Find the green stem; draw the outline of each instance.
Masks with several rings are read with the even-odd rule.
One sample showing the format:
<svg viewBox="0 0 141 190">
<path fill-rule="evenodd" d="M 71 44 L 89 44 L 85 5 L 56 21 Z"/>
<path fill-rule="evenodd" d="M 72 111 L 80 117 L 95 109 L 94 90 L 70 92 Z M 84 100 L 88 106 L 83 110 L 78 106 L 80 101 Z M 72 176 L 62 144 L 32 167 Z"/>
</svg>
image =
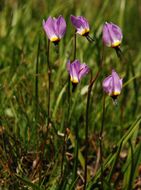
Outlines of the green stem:
<svg viewBox="0 0 141 190">
<path fill-rule="evenodd" d="M 73 62 L 76 58 L 76 32 L 75 30 L 74 39 L 74 51 Z"/>
<path fill-rule="evenodd" d="M 70 77 L 68 74 L 68 87 L 67 91 L 68 95 L 67 102 L 68 106 L 67 119 L 67 121 L 65 125 L 64 124 L 64 133 L 63 146 L 62 153 L 61 168 L 61 185 L 62 183 L 62 182 L 64 175 L 63 177 L 64 170 L 63 172 L 64 160 L 65 155 L 66 143 L 65 141 L 66 137 L 66 128 L 65 126 L 70 126 L 70 119 L 68 119 L 69 118 L 70 110 Z M 73 174 L 73 181 L 75 181 L 77 174 L 78 157 L 78 141 L 77 143 L 78 137 L 78 130 L 76 125 L 75 131 L 76 139 L 75 154 L 74 152 L 75 156 L 75 160 L 73 172 L 74 176 Z M 76 59 L 76 32 L 75 30 L 74 39 L 74 46 L 73 61 Z"/>
<path fill-rule="evenodd" d="M 119 146 L 116 153 L 115 152 L 116 156 L 116 157 L 113 164 L 110 174 L 109 173 L 108 183 L 110 183 L 110 182 L 115 170 L 116 170 L 116 167 L 119 157 L 122 146 L 123 141 L 122 141 Z"/>
<path fill-rule="evenodd" d="M 39 39 L 37 51 L 36 65 L 35 78 L 35 119 L 36 125 L 35 123 L 36 127 L 36 131 L 37 145 L 37 150 L 38 150 L 39 144 L 39 139 L 37 127 L 38 122 L 39 110 L 39 101 L 38 86 L 38 79 L 39 75 L 38 77 L 39 71 L 39 61 L 40 45 L 40 37 Z M 40 166 L 39 175 L 39 185 L 41 182 L 41 170 L 42 170 Z M 37 152 L 37 157 L 38 155 L 38 151 Z"/>
<path fill-rule="evenodd" d="M 78 146 L 79 142 L 78 129 L 78 125 L 76 125 L 75 128 L 75 145 L 74 156 L 75 154 L 74 158 L 74 162 L 73 175 L 73 183 L 76 182 L 77 176 L 78 161 Z"/>
<path fill-rule="evenodd" d="M 35 78 L 35 119 L 37 125 L 38 119 L 38 111 L 39 101 L 38 86 L 38 82 L 39 68 L 39 60 L 40 46 L 40 40 L 39 38 L 37 53 L 36 65 L 36 69 L 35 73 L 36 71 Z"/>
<path fill-rule="evenodd" d="M 45 40 L 45 46 L 46 54 L 47 62 L 47 66 L 48 82 L 48 95 L 47 99 L 48 103 L 47 108 L 47 115 L 48 119 L 47 124 L 47 128 L 46 135 L 44 137 L 43 142 L 40 147 L 40 151 L 39 155 L 40 159 L 40 163 L 39 178 L 39 184 L 41 181 L 41 176 L 43 164 L 42 162 L 45 150 L 45 146 L 47 138 L 48 138 L 48 134 L 50 121 L 50 95 L 51 79 L 51 72 L 49 54 L 50 56 L 50 41 L 48 38 L 48 44 L 46 44 L 46 38 Z"/>
<path fill-rule="evenodd" d="M 75 129 L 75 143 L 74 156 L 74 160 L 73 175 L 73 184 L 77 183 L 76 182 L 77 175 L 78 161 L 78 139 L 79 141 L 78 137 L 79 139 L 78 134 L 78 127 L 76 124 Z M 74 47 L 73 62 L 76 58 L 76 32 L 75 30 L 74 37 Z M 69 78 L 69 83 L 68 87 L 69 85 L 68 89 L 69 87 L 68 93 L 68 97 L 70 97 L 70 76 Z M 68 103 L 69 103 L 69 114 L 70 112 L 70 99 Z M 70 125 L 70 121 L 69 119 L 69 123 Z M 73 93 L 75 90 L 73 91 L 72 89 Z"/>
<path fill-rule="evenodd" d="M 96 76 L 94 76 L 96 77 L 92 79 L 92 72 L 91 74 L 91 78 L 89 83 L 88 92 L 87 98 L 86 111 L 86 120 L 85 135 L 85 162 L 84 177 L 84 190 L 86 189 L 87 179 L 87 169 L 88 153 L 88 135 L 89 119 L 89 109 L 90 99 L 92 88 L 94 83 L 98 77 L 99 75 L 99 71 L 98 71 Z"/>
<path fill-rule="evenodd" d="M 48 69 L 47 67 L 48 71 L 47 74 L 48 72 L 48 109 L 47 107 L 48 120 L 47 131 L 49 127 L 50 117 L 50 95 L 51 81 L 51 75 L 50 60 L 50 56 L 49 58 L 50 54 L 50 41 L 48 38 L 47 52 L 47 65 Z"/>
<path fill-rule="evenodd" d="M 134 172 L 134 155 L 133 146 L 131 140 L 132 139 L 129 139 L 129 143 L 131 150 L 131 168 L 129 181 L 127 190 L 133 189 L 132 188 L 133 177 L 134 175 L 133 176 Z"/>
<path fill-rule="evenodd" d="M 103 104 L 102 119 L 101 128 L 99 137 L 100 149 L 100 157 L 101 171 L 101 177 L 100 175 L 101 181 L 101 189 L 103 190 L 104 189 L 103 186 L 103 148 L 102 144 L 103 136 L 104 123 L 105 117 L 105 99 L 106 97 L 104 93 L 103 100 Z"/>
<path fill-rule="evenodd" d="M 84 178 L 84 190 L 86 189 L 87 177 L 87 167 L 88 153 L 88 126 L 89 122 L 88 124 L 89 120 L 89 113 L 88 115 L 89 111 L 89 107 L 90 97 L 92 86 L 89 85 L 88 90 L 87 102 L 86 109 L 86 120 L 85 135 L 85 163 Z"/>
</svg>

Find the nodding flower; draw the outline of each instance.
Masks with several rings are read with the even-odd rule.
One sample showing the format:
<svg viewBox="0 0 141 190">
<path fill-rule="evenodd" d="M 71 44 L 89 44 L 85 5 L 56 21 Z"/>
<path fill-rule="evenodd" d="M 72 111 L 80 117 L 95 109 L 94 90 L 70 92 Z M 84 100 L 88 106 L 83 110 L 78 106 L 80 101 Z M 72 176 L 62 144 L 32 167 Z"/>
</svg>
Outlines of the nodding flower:
<svg viewBox="0 0 141 190">
<path fill-rule="evenodd" d="M 65 19 L 61 16 L 60 16 L 57 18 L 47 17 L 49 18 L 45 21 L 44 19 L 43 22 L 43 28 L 46 34 L 50 41 L 56 44 L 58 44 L 58 43 L 65 34 L 66 30 L 66 24 Z"/>
<path fill-rule="evenodd" d="M 71 21 L 75 28 L 77 33 L 83 36 L 88 36 L 90 30 L 88 21 L 86 20 L 87 19 L 81 16 L 75 16 L 71 15 L 70 18 Z"/>
<path fill-rule="evenodd" d="M 122 41 L 123 36 L 120 27 L 112 23 L 105 22 L 104 26 L 103 27 L 102 37 L 104 45 L 107 45 L 105 46 L 115 48 L 119 47 Z"/>
<path fill-rule="evenodd" d="M 112 74 L 104 79 L 102 86 L 103 86 L 103 90 L 110 96 L 114 99 L 116 99 L 118 95 L 120 95 L 122 88 L 122 82 L 123 84 L 122 80 L 115 71 L 116 70 L 112 70 Z"/>
<path fill-rule="evenodd" d="M 73 84 L 78 84 L 83 77 L 87 74 L 89 74 L 87 73 L 91 70 L 89 68 L 85 63 L 81 64 L 79 60 L 74 60 L 71 64 L 69 60 L 67 64 L 67 69 L 70 75 L 70 79 Z"/>
</svg>

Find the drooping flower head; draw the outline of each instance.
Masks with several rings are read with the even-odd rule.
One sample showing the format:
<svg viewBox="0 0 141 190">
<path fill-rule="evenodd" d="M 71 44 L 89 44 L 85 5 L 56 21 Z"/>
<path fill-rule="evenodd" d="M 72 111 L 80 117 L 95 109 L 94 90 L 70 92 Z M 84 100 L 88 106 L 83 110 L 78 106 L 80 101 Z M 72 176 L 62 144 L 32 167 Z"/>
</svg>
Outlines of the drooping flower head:
<svg viewBox="0 0 141 190">
<path fill-rule="evenodd" d="M 43 27 L 46 33 L 46 34 L 50 40 L 51 42 L 58 43 L 60 40 L 64 35 L 66 31 L 66 24 L 65 19 L 61 16 L 60 16 L 57 18 L 47 17 L 49 18 L 45 21 L 44 19 L 43 22 Z"/>
<path fill-rule="evenodd" d="M 67 69 L 70 75 L 70 79 L 73 84 L 78 84 L 80 82 L 81 78 L 85 76 L 87 73 L 88 75 L 89 70 L 90 70 L 89 68 L 85 63 L 81 64 L 79 60 L 77 60 L 73 61 L 71 64 L 69 60 L 67 64 Z"/>
<path fill-rule="evenodd" d="M 77 33 L 83 36 L 87 36 L 88 35 L 90 30 L 88 21 L 86 20 L 87 19 L 81 16 L 75 16 L 71 15 L 70 18 L 72 23 L 76 29 Z"/>
<path fill-rule="evenodd" d="M 112 23 L 108 23 L 106 22 L 103 27 L 103 37 L 102 35 L 103 43 L 108 47 L 110 47 L 115 48 L 120 46 L 121 42 L 123 37 L 122 32 L 119 26 L 116 25 Z"/>
<path fill-rule="evenodd" d="M 104 79 L 103 83 L 102 85 L 105 92 L 114 99 L 119 95 L 120 95 L 122 88 L 122 79 L 120 78 L 119 77 L 117 73 L 113 70 L 112 69 L 112 74 Z"/>
</svg>

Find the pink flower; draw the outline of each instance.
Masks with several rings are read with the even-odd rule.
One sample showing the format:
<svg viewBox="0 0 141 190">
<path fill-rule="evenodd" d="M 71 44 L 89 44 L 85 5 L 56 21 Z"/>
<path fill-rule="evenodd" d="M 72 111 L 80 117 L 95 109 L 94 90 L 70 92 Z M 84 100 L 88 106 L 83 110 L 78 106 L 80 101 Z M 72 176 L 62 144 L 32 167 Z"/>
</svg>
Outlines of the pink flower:
<svg viewBox="0 0 141 190">
<path fill-rule="evenodd" d="M 70 18 L 72 23 L 76 29 L 78 34 L 82 35 L 83 36 L 87 36 L 88 35 L 90 30 L 88 21 L 86 20 L 87 19 L 81 16 L 74 16 L 72 14 Z"/>
<path fill-rule="evenodd" d="M 103 83 L 102 85 L 105 92 L 110 96 L 114 98 L 115 98 L 119 95 L 120 95 L 122 88 L 122 79 L 120 79 L 117 73 L 113 70 L 112 69 L 112 74 L 104 79 Z"/>
<path fill-rule="evenodd" d="M 60 16 L 57 18 L 48 17 L 47 21 L 43 20 L 43 27 L 46 33 L 46 34 L 50 40 L 51 42 L 58 43 L 63 36 L 65 35 L 66 29 L 66 24 L 65 19 L 61 16 Z"/>
<path fill-rule="evenodd" d="M 103 27 L 103 34 L 102 39 L 103 37 L 103 42 L 107 47 L 111 47 L 115 48 L 120 46 L 121 42 L 123 37 L 122 32 L 119 26 L 116 25 L 112 23 L 108 23 L 106 22 Z"/>
<path fill-rule="evenodd" d="M 87 73 L 88 75 L 89 70 L 90 70 L 89 68 L 85 63 L 81 64 L 79 60 L 77 60 L 73 61 L 71 64 L 69 60 L 67 64 L 67 69 L 70 75 L 70 79 L 73 84 L 76 84 L 80 82 L 81 78 L 83 78 Z"/>
</svg>

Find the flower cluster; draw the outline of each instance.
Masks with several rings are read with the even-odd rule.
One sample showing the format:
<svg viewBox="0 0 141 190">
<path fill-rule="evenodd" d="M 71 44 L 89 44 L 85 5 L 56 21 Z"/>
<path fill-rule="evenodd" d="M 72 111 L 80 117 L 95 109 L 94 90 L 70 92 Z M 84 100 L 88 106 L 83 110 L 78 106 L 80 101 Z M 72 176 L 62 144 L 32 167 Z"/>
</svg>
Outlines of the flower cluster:
<svg viewBox="0 0 141 190">
<path fill-rule="evenodd" d="M 50 17 L 45 21 L 43 21 L 43 27 L 46 34 L 50 41 L 56 44 L 58 44 L 58 43 L 65 34 L 66 32 L 66 24 L 65 19 L 61 16 L 57 17 L 59 18 L 54 18 Z M 111 47 L 116 49 L 119 48 L 122 41 L 123 36 L 120 27 L 112 23 L 105 22 L 103 26 L 102 35 L 103 44 L 108 47 Z M 104 91 L 110 96 L 115 99 L 120 93 L 122 88 L 122 80 L 115 71 L 116 70 L 112 70 L 112 74 L 106 78 L 105 79 L 102 84 L 103 86 Z M 90 70 L 89 68 L 85 63 L 81 64 L 79 60 L 75 60 L 71 63 L 69 60 L 67 64 L 67 69 L 69 73 L 71 82 L 75 85 L 79 83 L 83 76 L 84 77 Z M 86 37 L 90 42 L 90 39 L 93 39 L 89 36 L 90 28 L 89 24 L 87 20 L 87 19 L 82 16 L 77 16 L 71 15 L 70 18 L 72 24 L 75 28 L 75 32 L 80 35 Z"/>
</svg>

